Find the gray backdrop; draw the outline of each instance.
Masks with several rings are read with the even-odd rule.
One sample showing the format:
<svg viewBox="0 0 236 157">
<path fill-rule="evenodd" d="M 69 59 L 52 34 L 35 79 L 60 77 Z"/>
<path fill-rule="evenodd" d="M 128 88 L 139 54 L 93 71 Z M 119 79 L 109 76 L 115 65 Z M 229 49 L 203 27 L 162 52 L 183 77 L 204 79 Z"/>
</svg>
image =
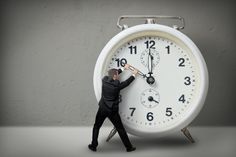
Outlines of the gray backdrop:
<svg viewBox="0 0 236 157">
<path fill-rule="evenodd" d="M 97 58 L 100 52 L 109 39 L 120 31 L 116 27 L 117 18 L 121 15 L 126 14 L 136 14 L 175 15 L 184 17 L 186 21 L 186 27 L 182 32 L 189 36 L 201 50 L 208 66 L 210 81 L 209 93 L 204 107 L 200 114 L 193 122 L 194 125 L 236 125 L 235 113 L 236 97 L 234 92 L 236 77 L 236 55 L 235 48 L 236 36 L 235 7 L 234 3 L 227 0 L 211 1 L 201 0 L 191 1 L 175 0 L 177 1 L 159 0 L 104 0 L 90 1 L 86 0 L 70 1 L 32 1 L 1 1 L 1 27 L 0 31 L 1 35 L 0 72 L 0 90 L 1 94 L 0 101 L 0 125 L 4 126 L 9 125 L 36 125 L 56 126 L 65 125 L 72 126 L 93 124 L 97 108 L 92 79 L 94 66 Z"/>
</svg>

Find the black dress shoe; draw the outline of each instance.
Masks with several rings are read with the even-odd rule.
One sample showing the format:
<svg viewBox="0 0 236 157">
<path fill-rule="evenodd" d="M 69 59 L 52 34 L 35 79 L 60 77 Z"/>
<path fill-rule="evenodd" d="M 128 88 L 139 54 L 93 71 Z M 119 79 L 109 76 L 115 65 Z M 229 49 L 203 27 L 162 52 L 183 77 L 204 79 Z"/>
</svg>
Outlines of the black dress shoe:
<svg viewBox="0 0 236 157">
<path fill-rule="evenodd" d="M 97 150 L 96 147 L 91 144 L 89 144 L 88 147 L 90 150 L 95 151 Z"/>
<path fill-rule="evenodd" d="M 127 148 L 126 150 L 127 152 L 131 152 L 137 149 L 134 147 L 130 147 L 132 148 Z"/>
</svg>

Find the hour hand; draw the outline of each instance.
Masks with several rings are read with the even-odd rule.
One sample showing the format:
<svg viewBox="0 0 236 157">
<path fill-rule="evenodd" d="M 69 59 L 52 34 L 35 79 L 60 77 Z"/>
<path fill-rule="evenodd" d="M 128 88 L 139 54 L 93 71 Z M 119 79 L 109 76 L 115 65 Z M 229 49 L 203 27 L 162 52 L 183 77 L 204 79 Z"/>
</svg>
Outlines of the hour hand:
<svg viewBox="0 0 236 157">
<path fill-rule="evenodd" d="M 139 70 L 138 69 L 138 74 L 144 78 L 147 78 L 147 76 Z M 135 68 L 133 66 L 129 66 L 129 69 L 133 71 Z"/>
<path fill-rule="evenodd" d="M 142 76 L 143 78 L 147 78 L 147 76 L 141 72 L 139 71 L 138 70 L 138 74 Z"/>
</svg>

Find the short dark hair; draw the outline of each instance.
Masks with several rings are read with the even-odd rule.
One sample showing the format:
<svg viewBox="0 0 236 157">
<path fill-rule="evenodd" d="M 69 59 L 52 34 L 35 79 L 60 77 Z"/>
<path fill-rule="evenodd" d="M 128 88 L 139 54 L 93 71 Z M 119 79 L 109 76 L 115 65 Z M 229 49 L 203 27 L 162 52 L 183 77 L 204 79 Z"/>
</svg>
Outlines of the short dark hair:
<svg viewBox="0 0 236 157">
<path fill-rule="evenodd" d="M 115 68 L 111 69 L 108 71 L 108 76 L 113 77 L 113 76 L 118 74 L 118 69 L 113 69 Z"/>
</svg>

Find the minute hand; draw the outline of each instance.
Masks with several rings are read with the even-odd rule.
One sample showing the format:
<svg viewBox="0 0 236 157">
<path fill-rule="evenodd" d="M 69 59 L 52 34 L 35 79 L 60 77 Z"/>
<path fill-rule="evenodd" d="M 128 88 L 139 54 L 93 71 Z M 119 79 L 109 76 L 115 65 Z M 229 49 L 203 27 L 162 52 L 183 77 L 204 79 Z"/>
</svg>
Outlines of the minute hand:
<svg viewBox="0 0 236 157">
<path fill-rule="evenodd" d="M 151 49 L 149 49 L 148 58 L 148 74 L 151 74 L 149 75 L 153 74 L 152 72 L 153 68 L 152 70 L 153 66 L 153 56 L 151 54 Z"/>
</svg>

